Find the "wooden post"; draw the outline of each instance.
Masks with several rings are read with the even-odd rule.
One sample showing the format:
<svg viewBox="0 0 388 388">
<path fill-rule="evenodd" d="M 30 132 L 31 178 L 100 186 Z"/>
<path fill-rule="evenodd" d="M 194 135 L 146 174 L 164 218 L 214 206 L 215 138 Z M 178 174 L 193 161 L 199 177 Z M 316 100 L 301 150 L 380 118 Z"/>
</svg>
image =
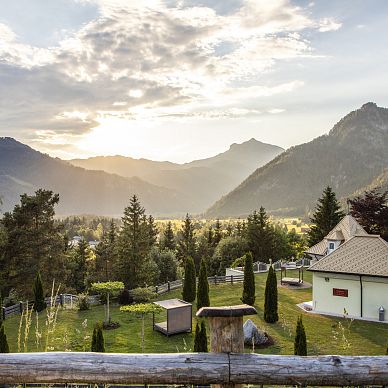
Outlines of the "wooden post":
<svg viewBox="0 0 388 388">
<path fill-rule="evenodd" d="M 21 315 L 23 312 L 23 303 L 21 300 L 19 303 L 19 309 Z M 27 308 L 28 306 L 28 301 L 27 303 Z"/>
<path fill-rule="evenodd" d="M 2 307 L 2 320 L 4 321 L 6 318 L 6 308 L 4 307 Z"/>
<path fill-rule="evenodd" d="M 211 352 L 218 353 L 244 353 L 243 316 L 257 314 L 256 308 L 245 304 L 244 305 L 217 307 L 204 307 L 199 310 L 196 315 L 199 317 L 207 317 L 209 321 L 210 331 L 210 338 Z M 225 388 L 242 387 L 242 385 L 232 384 L 213 384 L 212 388 Z"/>
<path fill-rule="evenodd" d="M 168 281 L 167 284 L 168 292 L 170 292 L 171 286 L 170 285 L 170 281 Z"/>
<path fill-rule="evenodd" d="M 231 283 L 233 286 L 233 275 L 231 275 Z"/>
</svg>

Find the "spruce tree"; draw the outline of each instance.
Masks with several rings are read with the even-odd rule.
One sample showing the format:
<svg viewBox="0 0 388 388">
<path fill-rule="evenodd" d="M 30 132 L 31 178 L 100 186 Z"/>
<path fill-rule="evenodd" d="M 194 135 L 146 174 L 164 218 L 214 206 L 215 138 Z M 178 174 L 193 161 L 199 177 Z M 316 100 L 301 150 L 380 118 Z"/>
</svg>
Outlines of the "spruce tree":
<svg viewBox="0 0 388 388">
<path fill-rule="evenodd" d="M 196 296 L 196 275 L 194 262 L 192 258 L 189 256 L 186 260 L 185 267 L 185 272 L 184 279 L 182 296 L 183 300 L 190 303 L 194 301 Z"/>
<path fill-rule="evenodd" d="M 196 256 L 196 240 L 194 236 L 194 226 L 191 218 L 189 214 L 186 214 L 183 227 L 179 234 L 179 239 L 177 247 L 177 255 L 178 259 L 184 262 L 188 256 L 194 259 Z"/>
<path fill-rule="evenodd" d="M 242 299 L 241 297 L 242 302 L 249 305 L 253 305 L 255 301 L 255 283 L 253 267 L 253 259 L 251 253 L 247 253 L 245 256 L 244 265 L 244 275 L 243 290 Z"/>
<path fill-rule="evenodd" d="M 33 288 L 34 300 L 34 310 L 38 312 L 40 312 L 44 310 L 47 306 L 46 302 L 45 301 L 42 282 L 41 277 L 39 271 L 36 276 Z"/>
<path fill-rule="evenodd" d="M 196 325 L 194 339 L 194 352 L 200 352 L 200 343 L 201 343 L 200 339 L 201 331 L 200 326 L 197 320 Z"/>
<path fill-rule="evenodd" d="M 163 249 L 174 250 L 176 246 L 175 241 L 174 233 L 172 228 L 172 224 L 171 221 L 168 221 L 166 228 L 163 233 L 162 247 Z"/>
<path fill-rule="evenodd" d="M 268 323 L 273 323 L 277 322 L 279 318 L 278 315 L 278 301 L 277 282 L 276 273 L 271 264 L 268 274 L 265 289 L 264 313 L 264 320 Z"/>
<path fill-rule="evenodd" d="M 294 354 L 296 355 L 303 356 L 307 356 L 307 346 L 305 329 L 303 324 L 302 317 L 303 316 L 299 316 L 297 322 L 295 339 L 294 346 Z"/>
<path fill-rule="evenodd" d="M 9 348 L 7 340 L 7 337 L 4 330 L 3 322 L 4 321 L 0 320 L 0 353 L 9 353 Z"/>
<path fill-rule="evenodd" d="M 339 203 L 336 198 L 336 195 L 328 185 L 325 189 L 321 198 L 318 199 L 318 203 L 315 210 L 314 214 L 310 220 L 313 225 L 312 225 L 308 234 L 308 241 L 310 246 L 314 245 L 321 241 L 341 220 L 345 215 L 342 211 Z"/>
<path fill-rule="evenodd" d="M 207 307 L 210 306 L 209 291 L 209 286 L 208 282 L 207 273 L 206 263 L 204 259 L 201 260 L 199 275 L 198 277 L 197 298 L 197 308 L 198 310 L 203 307 Z"/>
<path fill-rule="evenodd" d="M 105 352 L 105 346 L 102 328 L 102 324 L 97 324 L 94 328 L 93 332 L 91 350 L 93 352 Z"/>
</svg>

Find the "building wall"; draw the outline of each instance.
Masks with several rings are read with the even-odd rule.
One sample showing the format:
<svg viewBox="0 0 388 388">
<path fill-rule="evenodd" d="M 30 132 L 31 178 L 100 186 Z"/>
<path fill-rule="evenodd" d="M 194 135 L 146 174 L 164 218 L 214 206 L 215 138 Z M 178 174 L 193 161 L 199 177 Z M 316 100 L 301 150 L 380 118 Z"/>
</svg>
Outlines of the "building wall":
<svg viewBox="0 0 388 388">
<path fill-rule="evenodd" d="M 319 312 L 339 314 L 343 314 L 345 308 L 349 316 L 357 317 L 361 317 L 361 288 L 359 276 L 323 273 L 313 272 L 313 307 L 315 311 Z M 363 305 L 363 317 L 368 318 L 379 319 L 379 314 L 378 310 L 381 306 L 386 309 L 385 320 L 388 320 L 388 279 L 382 278 L 377 278 L 362 276 Z M 333 288 L 343 290 L 347 290 L 348 296 L 346 297 L 333 295 Z"/>
</svg>

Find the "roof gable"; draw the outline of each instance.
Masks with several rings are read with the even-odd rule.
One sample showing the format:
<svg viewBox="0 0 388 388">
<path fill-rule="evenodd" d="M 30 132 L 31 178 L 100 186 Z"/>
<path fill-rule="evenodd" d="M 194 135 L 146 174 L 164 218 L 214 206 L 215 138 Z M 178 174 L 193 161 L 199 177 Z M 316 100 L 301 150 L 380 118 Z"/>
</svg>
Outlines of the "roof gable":
<svg viewBox="0 0 388 388">
<path fill-rule="evenodd" d="M 334 251 L 311 266 L 308 270 L 315 271 L 364 275 L 388 277 L 388 243 L 377 235 L 357 235 L 351 238 Z"/>
</svg>

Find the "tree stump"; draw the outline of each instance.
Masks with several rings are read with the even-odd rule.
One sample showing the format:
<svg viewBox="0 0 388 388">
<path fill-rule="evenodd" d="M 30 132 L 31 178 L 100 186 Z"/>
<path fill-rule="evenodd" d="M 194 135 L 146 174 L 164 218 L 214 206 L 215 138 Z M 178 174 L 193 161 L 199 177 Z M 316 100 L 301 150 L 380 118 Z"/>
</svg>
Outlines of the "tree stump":
<svg viewBox="0 0 388 388">
<path fill-rule="evenodd" d="M 256 308 L 245 304 L 242 305 L 219 307 L 204 307 L 199 310 L 196 315 L 199 317 L 205 317 L 209 319 L 210 337 L 211 352 L 220 353 L 244 353 L 243 316 L 257 314 Z M 212 388 L 235 388 L 242 387 L 242 385 L 230 384 L 214 384 Z"/>
</svg>

